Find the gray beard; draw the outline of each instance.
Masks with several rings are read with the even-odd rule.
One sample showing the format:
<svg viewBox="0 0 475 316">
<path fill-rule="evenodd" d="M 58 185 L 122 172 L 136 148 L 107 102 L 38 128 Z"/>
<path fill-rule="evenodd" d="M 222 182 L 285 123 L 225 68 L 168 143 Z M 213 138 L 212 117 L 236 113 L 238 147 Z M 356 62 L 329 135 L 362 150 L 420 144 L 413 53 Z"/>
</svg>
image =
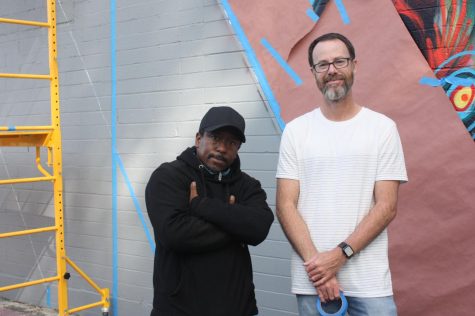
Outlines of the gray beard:
<svg viewBox="0 0 475 316">
<path fill-rule="evenodd" d="M 346 84 L 345 85 L 337 87 L 332 87 L 324 89 L 324 95 L 325 99 L 331 102 L 337 102 L 341 100 L 347 95 L 348 91 Z"/>
</svg>

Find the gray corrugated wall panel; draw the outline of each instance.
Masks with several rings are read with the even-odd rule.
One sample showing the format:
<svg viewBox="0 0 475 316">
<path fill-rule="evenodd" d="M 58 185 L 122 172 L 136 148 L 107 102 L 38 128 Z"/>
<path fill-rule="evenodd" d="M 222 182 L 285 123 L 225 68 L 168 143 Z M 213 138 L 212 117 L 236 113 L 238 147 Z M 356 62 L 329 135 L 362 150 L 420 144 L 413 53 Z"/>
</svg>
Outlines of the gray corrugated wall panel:
<svg viewBox="0 0 475 316">
<path fill-rule="evenodd" d="M 196 129 L 203 114 L 209 109 L 209 105 L 199 105 L 181 106 L 183 112 L 179 113 L 175 112 L 172 105 L 161 104 L 153 105 L 151 104 L 145 108 L 135 109 L 137 108 L 128 108 L 118 111 L 118 120 L 121 124 L 146 123 L 171 122 L 174 123 L 178 121 L 193 121 L 192 129 Z M 258 118 L 269 118 L 269 114 L 266 110 L 262 108 L 260 102 L 251 101 L 249 102 L 235 102 L 230 105 L 242 114 L 247 120 Z M 269 134 L 274 132 L 274 126 L 269 127 Z"/>
<path fill-rule="evenodd" d="M 154 61 L 150 62 L 147 62 L 130 64 L 119 67 L 117 72 L 118 80 L 122 80 L 130 78 L 147 78 L 151 77 L 175 75 L 181 73 L 181 69 L 180 64 L 174 63 L 167 61 Z"/>
<path fill-rule="evenodd" d="M 184 90 L 189 89 L 206 88 L 226 86 L 242 85 L 248 83 L 250 72 L 246 69 L 240 68 L 226 70 L 205 72 L 205 74 L 201 73 L 191 73 L 156 77 L 152 77 L 136 79 L 129 79 L 119 82 L 118 87 L 122 93 L 145 93 L 155 91 Z"/>
<path fill-rule="evenodd" d="M 259 303 L 259 306 L 267 309 L 272 310 L 290 313 L 296 312 L 296 300 L 295 296 L 291 294 L 285 289 L 278 289 L 278 291 L 273 292 L 256 289 L 256 297 Z M 289 293 L 287 294 L 282 294 L 282 292 Z M 297 316 L 297 313 L 293 314 Z"/>
<path fill-rule="evenodd" d="M 281 241 L 275 241 L 267 239 L 262 243 L 256 247 L 249 247 L 251 254 L 256 255 L 266 256 L 274 258 L 282 258 L 280 259 L 288 258 L 290 253 L 291 247 L 287 242 Z"/>
<path fill-rule="evenodd" d="M 256 272 L 258 273 L 254 273 L 254 282 L 257 288 L 262 291 L 270 292 L 274 292 L 277 290 L 289 292 L 290 288 L 290 277 L 285 277 L 283 276 L 266 274 Z"/>
<path fill-rule="evenodd" d="M 255 274 L 262 273 L 269 273 L 270 267 L 272 267 L 271 273 L 278 276 L 285 276 L 290 277 L 290 260 L 286 258 L 286 259 L 256 255 L 252 255 L 252 259 L 253 269 Z"/>
<path fill-rule="evenodd" d="M 150 314 L 151 306 L 151 301 L 153 294 L 153 289 L 150 287 L 127 285 L 119 290 L 121 297 L 128 301 L 128 304 L 121 304 L 120 313 L 126 315 L 143 315 L 145 316 Z M 138 310 L 134 310 L 131 308 L 139 308 Z M 131 313 L 127 313 L 127 311 L 134 311 Z M 138 311 L 145 312 L 139 314 Z M 135 304 L 129 304 L 133 302 Z"/>
<path fill-rule="evenodd" d="M 73 165 L 77 167 L 87 167 L 91 165 L 98 167 L 110 168 L 112 164 L 110 154 L 102 153 L 91 153 L 78 155 L 73 153 L 63 154 L 63 161 L 67 162 L 69 165 Z"/>
<path fill-rule="evenodd" d="M 254 84 L 249 83 L 244 85 L 227 87 L 215 87 L 205 88 L 204 90 L 207 102 L 210 103 L 221 103 L 249 101 L 256 101 L 261 99 L 258 90 Z"/>
<path fill-rule="evenodd" d="M 259 309 L 259 316 L 294 316 L 299 315 L 295 312 L 288 312 L 276 309 L 272 309 L 264 307 Z"/>
<path fill-rule="evenodd" d="M 279 223 L 277 220 L 275 220 L 269 232 L 268 237 L 269 240 L 285 242 L 287 242 L 287 239 L 283 232 Z M 290 251 L 288 252 L 289 256 L 290 256 Z"/>
<path fill-rule="evenodd" d="M 246 169 L 251 170 L 249 169 L 258 170 L 266 170 L 275 171 L 275 167 L 277 164 L 278 159 L 278 155 L 274 153 L 250 153 L 244 152 L 239 154 L 242 164 L 246 166 Z"/>
</svg>

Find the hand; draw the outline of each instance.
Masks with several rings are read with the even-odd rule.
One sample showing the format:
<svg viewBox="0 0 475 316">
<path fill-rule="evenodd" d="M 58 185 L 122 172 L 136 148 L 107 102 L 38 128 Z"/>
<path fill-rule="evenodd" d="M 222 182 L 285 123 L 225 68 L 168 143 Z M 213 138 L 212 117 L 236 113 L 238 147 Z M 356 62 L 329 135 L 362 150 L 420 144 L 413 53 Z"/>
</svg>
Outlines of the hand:
<svg viewBox="0 0 475 316">
<path fill-rule="evenodd" d="M 340 287 L 336 277 L 333 277 L 325 283 L 318 287 L 317 288 L 317 292 L 319 296 L 322 303 L 323 303 L 337 299 L 340 297 Z"/>
<path fill-rule="evenodd" d="M 330 279 L 334 278 L 341 267 L 347 260 L 341 251 L 338 247 L 334 249 L 329 251 L 319 253 L 306 262 L 304 264 L 305 268 L 310 280 L 316 288 L 317 288 L 329 281 Z"/>
<path fill-rule="evenodd" d="M 190 188 L 190 194 L 189 201 L 191 204 L 191 202 L 194 198 L 198 196 L 196 184 L 197 183 L 193 181 L 192 183 L 191 181 Z"/>
<path fill-rule="evenodd" d="M 198 196 L 197 190 L 196 183 L 194 180 L 190 185 L 190 195 L 189 200 L 190 204 L 191 202 L 194 198 Z M 236 199 L 234 195 L 230 195 L 229 200 L 229 204 L 235 204 Z"/>
</svg>

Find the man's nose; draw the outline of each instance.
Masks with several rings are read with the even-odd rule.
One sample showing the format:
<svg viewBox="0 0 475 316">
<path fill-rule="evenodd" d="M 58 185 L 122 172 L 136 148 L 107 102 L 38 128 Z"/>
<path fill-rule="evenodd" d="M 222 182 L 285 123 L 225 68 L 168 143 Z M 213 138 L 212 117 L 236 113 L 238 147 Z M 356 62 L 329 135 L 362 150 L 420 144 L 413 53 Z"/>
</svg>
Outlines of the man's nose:
<svg viewBox="0 0 475 316">
<path fill-rule="evenodd" d="M 222 140 L 218 140 L 220 141 L 217 141 L 215 145 L 215 149 L 219 152 L 225 152 L 227 149 L 226 142 Z"/>
<path fill-rule="evenodd" d="M 335 73 L 337 72 L 337 68 L 335 67 L 333 63 L 329 64 L 329 69 L 328 67 L 327 73 Z"/>
</svg>

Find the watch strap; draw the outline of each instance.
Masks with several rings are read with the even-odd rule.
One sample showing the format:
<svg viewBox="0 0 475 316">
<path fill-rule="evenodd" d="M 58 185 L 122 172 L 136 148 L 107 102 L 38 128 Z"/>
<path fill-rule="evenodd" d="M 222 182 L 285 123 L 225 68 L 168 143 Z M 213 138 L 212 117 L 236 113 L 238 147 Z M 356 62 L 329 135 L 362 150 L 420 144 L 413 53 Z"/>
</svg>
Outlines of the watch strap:
<svg viewBox="0 0 475 316">
<path fill-rule="evenodd" d="M 342 242 L 337 246 L 342 249 L 342 251 L 346 258 L 350 259 L 354 254 L 355 253 L 353 249 L 350 245 L 345 242 Z"/>
</svg>

